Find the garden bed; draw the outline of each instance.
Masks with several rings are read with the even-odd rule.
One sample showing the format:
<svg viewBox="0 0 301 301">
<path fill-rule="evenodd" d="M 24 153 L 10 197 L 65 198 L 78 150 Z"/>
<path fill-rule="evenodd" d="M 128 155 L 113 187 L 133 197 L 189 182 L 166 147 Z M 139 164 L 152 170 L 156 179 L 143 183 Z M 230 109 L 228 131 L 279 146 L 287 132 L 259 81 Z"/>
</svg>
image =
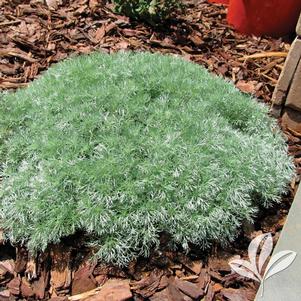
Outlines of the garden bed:
<svg viewBox="0 0 301 301">
<path fill-rule="evenodd" d="M 176 22 L 171 22 L 169 30 L 154 30 L 145 25 L 130 22 L 127 18 L 115 15 L 110 11 L 110 7 L 94 7 L 93 2 L 79 1 L 67 6 L 62 6 L 57 12 L 51 12 L 45 7 L 38 4 L 34 8 L 27 4 L 22 5 L 17 8 L 7 4 L 2 5 L 4 19 L 0 21 L 6 23 L 4 31 L 11 29 L 14 34 L 8 33 L 4 42 L 7 47 L 1 50 L 5 58 L 1 60 L 0 69 L 3 74 L 1 80 L 2 88 L 14 88 L 23 86 L 51 64 L 75 52 L 88 52 L 101 49 L 109 52 L 124 49 L 139 49 L 159 52 L 180 54 L 186 58 L 205 65 L 211 70 L 234 80 L 237 86 L 246 92 L 250 92 L 268 102 L 283 62 L 284 58 L 273 55 L 262 59 L 260 63 L 244 56 L 263 51 L 286 52 L 289 45 L 275 40 L 243 37 L 233 32 L 225 23 L 223 8 L 200 2 L 196 7 L 191 5 L 187 14 Z M 72 238 L 65 241 L 58 247 L 50 247 L 49 251 L 40 255 L 35 263 L 27 257 L 27 251 L 18 246 L 16 255 L 14 248 L 3 246 L 6 255 L 17 259 L 2 262 L 1 284 L 9 290 L 3 290 L 2 295 L 11 292 L 12 296 L 46 299 L 50 296 L 71 294 L 75 295 L 94 288 L 105 282 L 107 278 L 131 279 L 131 293 L 128 286 L 127 281 L 109 284 L 119 288 L 124 294 L 134 294 L 135 300 L 196 300 L 205 296 L 207 301 L 217 298 L 221 300 L 233 300 L 244 295 L 246 300 L 252 300 L 257 287 L 253 283 L 231 272 L 227 262 L 233 256 L 244 256 L 249 240 L 261 232 L 272 232 L 276 241 L 288 210 L 293 192 L 277 208 L 262 213 L 255 225 L 254 229 L 245 229 L 236 243 L 227 250 L 221 251 L 217 245 L 206 254 L 194 249 L 187 257 L 180 252 L 174 253 L 164 250 L 166 239 L 162 236 L 162 253 L 152 253 L 148 261 L 141 259 L 132 263 L 128 269 L 118 269 L 113 267 L 89 265 L 83 268 L 79 265 L 85 262 L 90 250 L 81 247 L 80 239 L 75 244 Z M 290 149 L 296 156 L 300 155 L 300 138 L 288 133 Z M 292 185 L 292 191 L 295 190 L 295 181 Z M 32 278 L 29 285 L 27 278 Z M 198 21 L 202 15 L 204 20 Z M 77 239 L 82 236 L 78 232 Z"/>
</svg>

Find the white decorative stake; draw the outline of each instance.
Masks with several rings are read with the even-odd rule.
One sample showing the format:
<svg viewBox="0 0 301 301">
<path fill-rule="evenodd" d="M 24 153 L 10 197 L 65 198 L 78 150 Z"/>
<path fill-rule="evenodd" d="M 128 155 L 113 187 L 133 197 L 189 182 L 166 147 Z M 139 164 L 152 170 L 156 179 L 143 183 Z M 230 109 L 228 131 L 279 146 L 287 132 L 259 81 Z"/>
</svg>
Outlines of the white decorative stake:
<svg viewBox="0 0 301 301">
<path fill-rule="evenodd" d="M 282 251 L 272 256 L 264 272 L 263 271 L 263 267 L 265 263 L 272 251 L 273 247 L 273 242 L 271 233 L 267 233 L 258 236 L 252 240 L 248 248 L 248 253 L 249 261 L 238 259 L 231 260 L 229 264 L 234 271 L 240 275 L 254 280 L 261 283 L 262 289 L 261 294 L 261 298 L 264 293 L 264 283 L 267 279 L 276 274 L 284 270 L 292 264 L 296 257 L 297 253 L 293 251 L 288 250 Z M 260 245 L 262 245 L 261 250 L 258 257 L 257 255 L 259 251 Z"/>
</svg>

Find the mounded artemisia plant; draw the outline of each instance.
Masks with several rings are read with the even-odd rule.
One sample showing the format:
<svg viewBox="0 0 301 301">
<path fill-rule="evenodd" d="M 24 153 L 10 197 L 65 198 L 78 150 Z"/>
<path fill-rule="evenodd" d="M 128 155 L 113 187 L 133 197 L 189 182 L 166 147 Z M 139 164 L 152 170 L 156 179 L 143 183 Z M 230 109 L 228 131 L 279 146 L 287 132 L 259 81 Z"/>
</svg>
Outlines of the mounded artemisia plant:
<svg viewBox="0 0 301 301">
<path fill-rule="evenodd" d="M 284 140 L 274 120 L 268 117 L 266 108 L 249 97 L 239 92 L 231 83 L 210 74 L 202 67 L 179 58 L 146 53 L 121 53 L 112 55 L 96 53 L 69 59 L 55 65 L 27 87 L 14 93 L 2 93 L 0 109 L 0 166 L 2 180 L 0 184 L 0 226 L 10 241 L 25 244 L 32 253 L 46 249 L 50 243 L 59 243 L 62 238 L 80 231 L 86 233 L 86 244 L 94 247 L 96 257 L 103 261 L 122 265 L 139 256 L 148 256 L 152 250 L 158 248 L 160 233 L 168 233 L 170 237 L 168 248 L 182 247 L 187 251 L 192 244 L 204 249 L 215 241 L 226 243 L 234 239 L 243 223 L 254 219 L 259 208 L 271 206 L 280 200 L 293 174 L 292 160 L 288 157 Z"/>
</svg>

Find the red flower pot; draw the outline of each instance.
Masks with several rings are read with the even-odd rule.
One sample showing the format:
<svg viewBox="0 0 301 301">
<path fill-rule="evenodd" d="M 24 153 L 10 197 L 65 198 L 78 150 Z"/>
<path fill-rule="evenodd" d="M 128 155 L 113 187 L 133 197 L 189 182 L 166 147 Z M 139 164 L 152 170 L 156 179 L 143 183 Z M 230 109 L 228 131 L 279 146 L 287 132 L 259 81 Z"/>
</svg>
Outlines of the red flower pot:
<svg viewBox="0 0 301 301">
<path fill-rule="evenodd" d="M 276 37 L 282 36 L 294 32 L 301 9 L 301 0 L 230 0 L 228 12 L 228 22 L 235 27 L 234 28 L 240 32 L 247 34 L 264 35 L 268 35 Z"/>
</svg>

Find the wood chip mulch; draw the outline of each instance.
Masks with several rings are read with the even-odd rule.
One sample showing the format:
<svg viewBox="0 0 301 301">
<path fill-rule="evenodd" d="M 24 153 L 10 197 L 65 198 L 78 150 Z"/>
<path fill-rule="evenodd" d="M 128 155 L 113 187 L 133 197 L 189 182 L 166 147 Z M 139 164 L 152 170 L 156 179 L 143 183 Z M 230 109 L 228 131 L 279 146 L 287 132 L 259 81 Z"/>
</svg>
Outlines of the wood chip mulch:
<svg viewBox="0 0 301 301">
<path fill-rule="evenodd" d="M 59 1 L 58 9 L 52 10 L 41 0 L 0 0 L 0 89 L 12 89 L 24 87 L 52 64 L 74 54 L 98 51 L 112 52 L 123 50 L 149 51 L 179 55 L 202 65 L 214 72 L 232 80 L 243 92 L 250 93 L 268 103 L 283 66 L 290 44 L 280 39 L 249 37 L 241 35 L 233 31 L 226 21 L 226 10 L 225 6 L 209 4 L 205 1 L 186 1 L 187 10 L 160 28 L 153 28 L 140 22 L 131 21 L 126 17 L 115 14 L 112 5 L 106 1 L 90 0 Z M 148 260 L 140 259 L 124 269 L 92 263 L 86 259 L 89 251 L 66 242 L 58 246 L 54 246 L 36 258 L 31 258 L 24 248 L 11 246 L 2 242 L 0 233 L 0 300 L 30 300 L 75 301 L 79 300 L 94 301 L 112 300 L 119 301 L 127 300 L 142 301 L 192 301 L 197 300 L 244 301 L 253 300 L 259 285 L 232 272 L 228 264 L 229 259 L 241 257 L 247 259 L 247 247 L 252 238 L 261 233 L 271 232 L 276 243 L 285 220 L 293 194 L 293 191 L 278 207 L 262 213 L 255 225 L 245 229 L 235 243 L 226 250 L 213 247 L 209 254 L 196 249 L 186 256 L 179 252 L 154 252 Z M 298 168 L 297 173 L 301 174 L 301 135 L 287 131 L 287 135 L 290 153 L 295 156 L 295 162 Z M 299 179 L 291 184 L 295 192 Z"/>
<path fill-rule="evenodd" d="M 238 88 L 245 92 L 252 93 L 257 97 L 269 102 L 276 82 L 283 66 L 284 61 L 290 45 L 279 39 L 249 37 L 236 33 L 226 22 L 226 8 L 220 5 L 209 4 L 205 0 L 197 1 L 186 1 L 187 8 L 185 12 L 160 28 L 155 29 L 145 24 L 131 21 L 126 17 L 114 14 L 112 5 L 106 1 L 92 0 L 58 1 L 59 5 L 57 9 L 52 10 L 41 0 L 22 1 L 18 0 L 0 0 L 0 89 L 16 88 L 26 86 L 28 82 L 37 77 L 40 72 L 48 68 L 51 64 L 59 61 L 74 53 L 88 53 L 94 50 L 110 52 L 124 50 L 139 50 L 174 54 L 183 56 L 188 59 L 205 66 L 210 70 L 234 81 Z"/>
</svg>

